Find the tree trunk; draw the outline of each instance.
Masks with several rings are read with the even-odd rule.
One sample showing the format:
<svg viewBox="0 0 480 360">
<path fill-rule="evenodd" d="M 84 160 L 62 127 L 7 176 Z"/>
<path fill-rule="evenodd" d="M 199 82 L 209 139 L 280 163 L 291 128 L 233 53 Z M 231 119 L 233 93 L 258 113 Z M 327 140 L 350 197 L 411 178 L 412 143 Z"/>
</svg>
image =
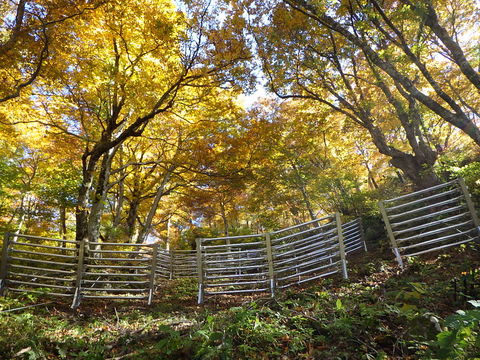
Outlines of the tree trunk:
<svg viewBox="0 0 480 360">
<path fill-rule="evenodd" d="M 59 222 L 60 220 L 59 228 L 59 232 L 60 238 L 65 240 L 66 238 L 67 231 L 66 222 L 66 207 L 63 205 L 61 205 L 59 211 Z"/>
<path fill-rule="evenodd" d="M 137 239 L 137 243 L 144 243 L 149 233 L 151 232 L 152 228 L 153 219 L 155 215 L 159 205 L 160 201 L 165 194 L 165 190 L 166 186 L 170 180 L 172 174 L 176 167 L 175 165 L 171 165 L 167 170 L 165 174 L 161 184 L 157 189 L 154 200 L 146 219 L 145 223 L 140 231 Z"/>
<path fill-rule="evenodd" d="M 132 198 L 133 197 L 130 201 L 129 209 L 126 222 L 127 228 L 127 233 L 130 242 L 135 242 L 133 237 L 135 233 L 136 224 L 138 212 L 138 208 L 140 204 L 140 199 L 134 194 L 132 194 Z"/>
<path fill-rule="evenodd" d="M 311 219 L 311 220 L 315 220 L 316 218 L 314 211 L 312 206 L 306 189 L 306 185 L 299 172 L 297 165 L 293 162 L 292 161 L 291 166 L 295 173 L 298 183 L 298 189 L 299 189 L 302 196 L 303 201 Z M 324 140 L 325 142 L 325 137 Z"/>
<path fill-rule="evenodd" d="M 367 170 L 368 176 L 368 183 L 369 183 L 371 188 L 376 189 L 378 189 L 378 185 L 375 179 L 372 171 L 368 162 L 365 159 L 364 164 Z"/>
<path fill-rule="evenodd" d="M 113 227 L 117 227 L 120 225 L 122 212 L 123 208 L 125 188 L 124 180 L 120 180 L 119 185 L 118 192 L 115 207 L 115 213 L 113 219 Z M 123 177 L 123 173 L 121 173 L 120 176 Z"/>
<path fill-rule="evenodd" d="M 104 154 L 101 165 L 97 186 L 88 221 L 88 233 L 89 241 L 95 242 L 99 239 L 101 219 L 104 211 L 104 206 L 106 201 L 107 189 L 110 177 L 112 161 L 117 148 L 113 148 L 108 152 Z"/>
<path fill-rule="evenodd" d="M 171 215 L 168 219 L 167 224 L 167 233 L 165 247 L 166 245 L 166 250 L 169 251 L 171 246 Z"/>
<path fill-rule="evenodd" d="M 440 183 L 439 179 L 433 171 L 433 164 L 435 163 L 436 157 L 429 153 L 425 158 L 421 152 L 414 155 L 403 152 L 388 145 L 384 136 L 380 129 L 371 123 L 367 123 L 365 126 L 370 133 L 373 141 L 378 150 L 383 154 L 391 157 L 391 164 L 402 171 L 408 179 L 412 181 L 416 189 L 420 189 L 436 185 Z"/>
<path fill-rule="evenodd" d="M 99 157 L 90 156 L 87 161 L 87 156 L 82 157 L 83 167 L 83 178 L 79 190 L 76 209 L 76 241 L 85 242 L 89 239 L 88 229 L 89 201 L 89 193 L 93 180 L 95 171 L 99 158 Z"/>
<path fill-rule="evenodd" d="M 226 213 L 225 205 L 223 201 L 221 201 L 219 202 L 220 208 L 220 213 L 222 218 L 224 229 L 224 234 L 225 236 L 229 236 L 229 230 L 228 221 Z"/>
<path fill-rule="evenodd" d="M 425 167 L 425 163 L 419 162 L 415 156 L 408 154 L 404 154 L 403 156 L 399 156 L 393 157 L 391 161 L 390 161 L 393 166 L 401 170 L 407 177 L 407 178 L 413 182 L 415 188 L 419 190 L 425 188 L 437 185 L 441 182 L 435 173 L 432 168 Z"/>
</svg>

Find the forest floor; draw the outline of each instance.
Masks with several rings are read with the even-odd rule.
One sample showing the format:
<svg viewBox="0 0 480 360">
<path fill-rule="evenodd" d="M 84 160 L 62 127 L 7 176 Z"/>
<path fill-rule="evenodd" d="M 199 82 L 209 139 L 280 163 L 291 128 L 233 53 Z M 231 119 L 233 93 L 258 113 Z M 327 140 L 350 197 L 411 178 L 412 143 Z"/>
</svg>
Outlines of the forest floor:
<svg viewBox="0 0 480 360">
<path fill-rule="evenodd" d="M 285 359 L 480 359 L 480 306 L 476 299 L 480 298 L 480 253 L 478 245 L 467 245 L 444 252 L 431 254 L 408 261 L 407 269 L 401 272 L 391 255 L 379 252 L 358 254 L 349 261 L 350 280 L 332 277 L 281 292 L 276 298 L 227 296 L 208 298 L 203 306 L 196 305 L 196 280 L 176 280 L 160 288 L 153 305 L 148 307 L 143 303 L 126 303 L 111 301 L 84 301 L 76 311 L 72 311 L 67 301 L 55 300 L 48 305 L 10 312 L 0 312 L 0 359 Z M 0 298 L 0 311 L 53 300 L 29 295 Z"/>
</svg>

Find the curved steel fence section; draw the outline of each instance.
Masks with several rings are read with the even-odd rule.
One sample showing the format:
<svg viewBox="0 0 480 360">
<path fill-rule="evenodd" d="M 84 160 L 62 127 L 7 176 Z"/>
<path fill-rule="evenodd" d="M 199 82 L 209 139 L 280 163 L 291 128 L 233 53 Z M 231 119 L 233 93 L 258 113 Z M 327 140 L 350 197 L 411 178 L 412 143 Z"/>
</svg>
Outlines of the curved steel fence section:
<svg viewBox="0 0 480 360">
<path fill-rule="evenodd" d="M 393 251 L 400 266 L 402 266 L 405 258 L 460 245 L 475 240 L 479 240 L 479 221 L 467 188 L 462 178 L 378 203 L 380 208 Z"/>
</svg>

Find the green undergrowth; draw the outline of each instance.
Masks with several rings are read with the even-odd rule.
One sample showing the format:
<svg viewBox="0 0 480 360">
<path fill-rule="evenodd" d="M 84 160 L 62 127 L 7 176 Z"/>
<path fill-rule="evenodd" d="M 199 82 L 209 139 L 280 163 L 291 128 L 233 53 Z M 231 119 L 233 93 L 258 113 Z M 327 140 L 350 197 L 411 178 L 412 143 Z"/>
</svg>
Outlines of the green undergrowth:
<svg viewBox="0 0 480 360">
<path fill-rule="evenodd" d="M 351 279 L 329 278 L 302 288 L 293 288 L 281 293 L 275 298 L 257 298 L 242 304 L 243 298 L 230 299 L 224 298 L 207 299 L 205 307 L 195 306 L 196 287 L 194 281 L 182 280 L 162 289 L 155 304 L 148 309 L 140 304 L 104 303 L 86 303 L 76 312 L 68 311 L 68 304 L 58 303 L 12 312 L 0 313 L 0 358 L 5 359 L 294 359 L 480 359 L 480 326 L 479 279 L 480 263 L 478 250 L 468 247 L 462 247 L 443 254 L 411 260 L 406 270 L 401 273 L 391 260 L 374 260 L 375 256 L 351 262 L 350 271 Z M 0 311 L 45 301 L 42 297 L 21 296 L 17 298 L 4 298 L 0 300 Z"/>
</svg>

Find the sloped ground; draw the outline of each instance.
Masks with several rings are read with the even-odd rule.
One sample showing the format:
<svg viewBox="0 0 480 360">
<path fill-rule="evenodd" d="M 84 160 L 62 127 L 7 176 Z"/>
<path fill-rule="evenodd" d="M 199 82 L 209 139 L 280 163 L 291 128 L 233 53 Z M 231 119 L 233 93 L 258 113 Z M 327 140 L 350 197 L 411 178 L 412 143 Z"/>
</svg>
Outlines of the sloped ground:
<svg viewBox="0 0 480 360">
<path fill-rule="evenodd" d="M 58 301 L 45 306 L 7 313 L 0 313 L 0 358 L 7 359 L 276 359 L 472 359 L 480 353 L 480 311 L 467 301 L 480 298 L 480 254 L 478 246 L 469 245 L 440 253 L 434 253 L 411 261 L 405 271 L 401 273 L 389 254 L 373 253 L 366 255 L 361 253 L 349 263 L 350 279 L 330 278 L 286 291 L 274 299 L 267 297 L 223 297 L 209 298 L 203 307 L 196 306 L 196 281 L 177 281 L 160 289 L 154 305 L 149 308 L 142 303 L 86 302 L 74 313 L 69 308 L 69 303 Z M 24 296 L 0 300 L 0 308 L 5 309 L 51 300 Z M 457 308 L 468 311 L 445 321 Z"/>
</svg>

